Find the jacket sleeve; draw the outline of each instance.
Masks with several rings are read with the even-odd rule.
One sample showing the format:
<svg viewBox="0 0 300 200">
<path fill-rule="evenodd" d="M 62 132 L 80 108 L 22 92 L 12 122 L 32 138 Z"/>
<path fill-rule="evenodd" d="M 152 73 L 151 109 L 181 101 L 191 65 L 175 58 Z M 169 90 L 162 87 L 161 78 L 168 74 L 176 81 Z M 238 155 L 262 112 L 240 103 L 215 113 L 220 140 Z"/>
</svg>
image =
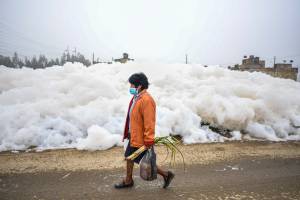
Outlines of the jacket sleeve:
<svg viewBox="0 0 300 200">
<path fill-rule="evenodd" d="M 143 117 L 144 125 L 144 144 L 145 146 L 149 146 L 154 145 L 155 130 L 156 112 L 156 107 L 155 103 L 151 98 L 147 98 L 143 103 L 142 113 Z"/>
</svg>

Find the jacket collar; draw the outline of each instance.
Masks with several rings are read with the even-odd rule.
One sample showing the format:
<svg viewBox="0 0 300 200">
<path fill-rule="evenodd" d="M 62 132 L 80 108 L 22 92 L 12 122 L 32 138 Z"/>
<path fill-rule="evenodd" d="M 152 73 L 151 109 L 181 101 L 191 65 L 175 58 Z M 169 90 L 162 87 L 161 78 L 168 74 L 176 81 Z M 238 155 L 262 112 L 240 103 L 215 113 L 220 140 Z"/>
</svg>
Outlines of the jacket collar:
<svg viewBox="0 0 300 200">
<path fill-rule="evenodd" d="M 146 92 L 147 94 L 147 90 L 145 89 L 139 93 L 136 98 L 136 99 L 140 99 Z"/>
<path fill-rule="evenodd" d="M 145 89 L 139 93 L 138 96 L 140 97 L 148 91 Z"/>
</svg>

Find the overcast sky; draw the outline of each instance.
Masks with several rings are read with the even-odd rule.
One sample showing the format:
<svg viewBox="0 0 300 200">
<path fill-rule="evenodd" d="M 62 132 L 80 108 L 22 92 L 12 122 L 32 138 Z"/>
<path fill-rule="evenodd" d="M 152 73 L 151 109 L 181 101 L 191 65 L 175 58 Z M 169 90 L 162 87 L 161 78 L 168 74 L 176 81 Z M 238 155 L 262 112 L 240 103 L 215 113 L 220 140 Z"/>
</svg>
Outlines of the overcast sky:
<svg viewBox="0 0 300 200">
<path fill-rule="evenodd" d="M 240 62 L 243 55 L 254 54 L 263 58 L 270 64 L 275 54 L 278 61 L 294 59 L 296 64 L 300 66 L 300 0 L 125 0 L 14 0 L 0 0 L 0 54 L 11 55 L 15 50 L 22 56 L 30 56 L 41 53 L 51 57 L 59 56 L 68 46 L 71 51 L 75 47 L 90 59 L 93 51 L 96 56 L 107 60 L 120 57 L 123 52 L 128 52 L 130 56 L 138 61 L 145 62 L 184 63 L 186 53 L 191 63 L 228 65 Z"/>
</svg>

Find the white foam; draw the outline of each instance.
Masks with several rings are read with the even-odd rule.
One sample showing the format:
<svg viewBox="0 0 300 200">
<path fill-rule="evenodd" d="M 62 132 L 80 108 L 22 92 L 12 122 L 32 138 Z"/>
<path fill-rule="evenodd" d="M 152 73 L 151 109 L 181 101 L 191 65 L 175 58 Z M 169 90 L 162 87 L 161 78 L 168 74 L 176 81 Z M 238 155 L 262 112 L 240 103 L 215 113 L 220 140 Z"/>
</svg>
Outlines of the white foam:
<svg viewBox="0 0 300 200">
<path fill-rule="evenodd" d="M 97 64 L 87 68 L 78 63 L 73 64 L 68 63 L 62 67 L 58 66 L 44 69 L 33 70 L 28 68 L 12 69 L 0 65 L 0 151 L 9 150 L 23 150 L 35 145 L 38 149 L 62 148 L 95 149 L 106 149 L 116 145 L 121 145 L 122 132 L 129 101 L 131 97 L 128 91 L 128 77 L 133 73 L 142 71 L 147 75 L 151 84 L 149 91 L 156 101 L 157 105 L 157 113 L 156 136 L 163 136 L 171 134 L 178 134 L 182 136 L 185 143 L 211 142 L 221 142 L 227 139 L 212 131 L 207 126 L 200 127 L 201 120 L 216 126 L 232 130 L 233 139 L 242 139 L 241 132 L 247 133 L 247 137 L 252 137 L 275 141 L 300 140 L 300 83 L 290 80 L 274 78 L 264 74 L 233 71 L 215 66 L 203 67 L 199 65 L 171 64 L 141 64 L 137 63 L 119 64 Z"/>
</svg>

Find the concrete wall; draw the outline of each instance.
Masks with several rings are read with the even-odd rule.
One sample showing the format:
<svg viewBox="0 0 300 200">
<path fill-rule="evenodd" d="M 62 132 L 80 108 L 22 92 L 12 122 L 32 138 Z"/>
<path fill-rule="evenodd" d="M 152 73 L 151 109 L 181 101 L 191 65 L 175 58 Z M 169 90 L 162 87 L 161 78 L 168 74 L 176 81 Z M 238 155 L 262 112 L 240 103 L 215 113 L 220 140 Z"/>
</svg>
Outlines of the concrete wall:
<svg viewBox="0 0 300 200">
<path fill-rule="evenodd" d="M 274 77 L 278 77 L 282 78 L 291 79 L 297 81 L 298 69 L 296 68 L 275 69 L 273 68 L 263 68 L 257 69 L 259 68 L 254 69 L 254 68 L 252 69 L 240 69 L 240 71 L 259 72 L 265 73 L 270 75 Z"/>
</svg>

